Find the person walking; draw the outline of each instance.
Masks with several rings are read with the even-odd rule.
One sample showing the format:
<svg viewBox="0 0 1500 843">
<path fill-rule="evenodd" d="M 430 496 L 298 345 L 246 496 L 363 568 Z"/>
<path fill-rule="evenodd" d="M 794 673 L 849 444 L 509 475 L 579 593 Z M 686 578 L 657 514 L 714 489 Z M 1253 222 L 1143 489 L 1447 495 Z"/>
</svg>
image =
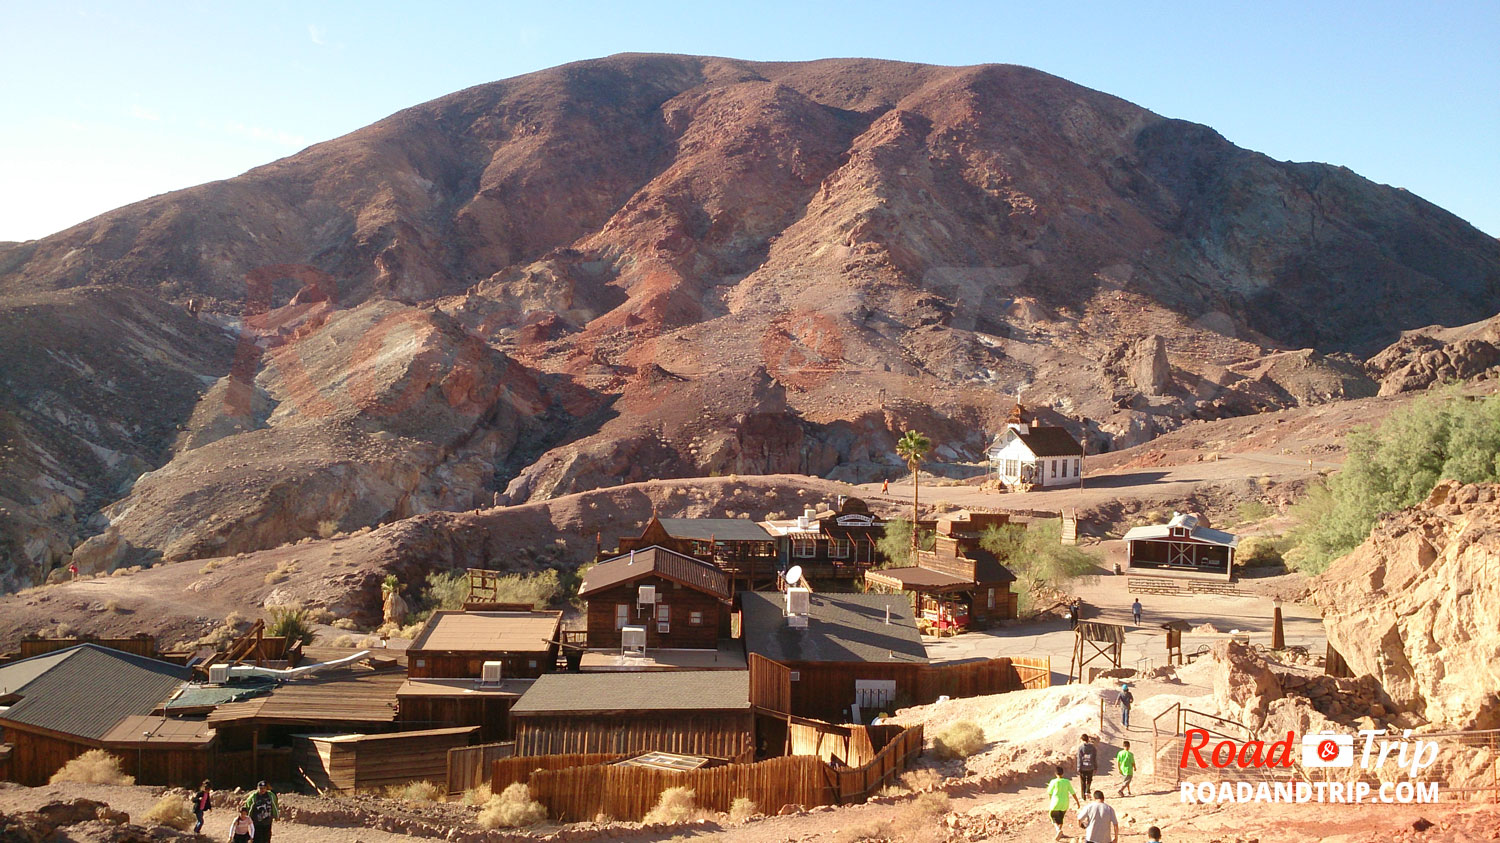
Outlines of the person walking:
<svg viewBox="0 0 1500 843">
<path fill-rule="evenodd" d="M 1091 741 L 1091 737 L 1085 733 L 1076 752 L 1077 770 L 1080 782 L 1079 791 L 1084 794 L 1089 793 L 1094 774 L 1097 768 L 1097 748 Z"/>
<path fill-rule="evenodd" d="M 250 818 L 248 808 L 240 806 L 236 817 L 232 822 L 231 828 L 230 843 L 252 843 L 254 832 L 254 824 Z"/>
<path fill-rule="evenodd" d="M 244 805 L 254 826 L 253 843 L 270 843 L 273 822 L 279 818 L 279 808 L 276 795 L 264 780 L 257 784 L 257 789 L 248 796 Z"/>
<path fill-rule="evenodd" d="M 1125 729 L 1129 729 L 1130 725 L 1130 712 L 1133 701 L 1133 697 L 1128 684 L 1124 684 L 1118 699 L 1120 705 L 1122 725 Z"/>
<path fill-rule="evenodd" d="M 1136 598 L 1132 605 L 1132 610 L 1134 625 L 1136 626 L 1140 626 L 1142 617 L 1142 605 L 1138 597 Z"/>
<path fill-rule="evenodd" d="M 1147 831 L 1149 843 L 1161 843 L 1162 839 L 1162 833 L 1159 827 L 1155 826 L 1150 826 Z"/>
<path fill-rule="evenodd" d="M 1064 839 L 1063 826 L 1069 806 L 1069 800 L 1081 809 L 1082 805 L 1073 789 L 1071 781 L 1066 776 L 1064 767 L 1060 765 L 1055 768 L 1055 778 L 1049 782 L 1047 790 L 1050 817 L 1056 828 L 1055 841 Z"/>
<path fill-rule="evenodd" d="M 1116 769 L 1122 777 L 1122 782 L 1118 794 L 1120 798 L 1134 794 L 1129 793 L 1135 769 L 1135 758 L 1130 749 L 1130 742 L 1125 740 L 1120 751 L 1116 755 L 1114 761 Z"/>
<path fill-rule="evenodd" d="M 201 784 L 198 792 L 194 794 L 192 805 L 196 821 L 193 831 L 200 834 L 204 823 L 204 814 L 211 809 L 211 795 L 210 784 L 209 780 L 204 780 Z"/>
<path fill-rule="evenodd" d="M 881 493 L 889 493 L 889 482 L 888 478 L 883 479 Z"/>
<path fill-rule="evenodd" d="M 1118 820 L 1113 808 L 1106 803 L 1103 791 L 1094 791 L 1092 801 L 1079 812 L 1078 818 L 1080 826 L 1085 829 L 1084 840 L 1088 843 L 1118 843 Z"/>
</svg>

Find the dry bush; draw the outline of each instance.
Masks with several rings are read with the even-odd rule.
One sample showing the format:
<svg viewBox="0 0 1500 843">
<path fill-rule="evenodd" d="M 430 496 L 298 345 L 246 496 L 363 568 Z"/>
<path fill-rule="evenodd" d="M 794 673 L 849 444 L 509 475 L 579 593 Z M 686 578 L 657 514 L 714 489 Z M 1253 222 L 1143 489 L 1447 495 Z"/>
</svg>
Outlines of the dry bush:
<svg viewBox="0 0 1500 843">
<path fill-rule="evenodd" d="M 186 831 L 196 823 L 196 818 L 188 800 L 180 795 L 169 792 L 161 797 L 145 816 L 147 822 Z"/>
<path fill-rule="evenodd" d="M 672 824 L 688 822 L 699 817 L 695 802 L 695 791 L 690 788 L 678 786 L 664 789 L 657 804 L 642 818 L 645 824 Z"/>
<path fill-rule="evenodd" d="M 68 762 L 50 778 L 49 783 L 70 783 L 124 785 L 134 785 L 134 778 L 122 772 L 119 759 L 101 749 L 92 749 Z"/>
<path fill-rule="evenodd" d="M 121 605 L 118 600 L 110 599 L 103 604 L 103 610 L 112 613 L 117 613 L 121 611 Z"/>
<path fill-rule="evenodd" d="M 835 843 L 862 843 L 862 841 L 884 841 L 892 839 L 888 824 L 877 821 L 871 821 L 859 825 L 843 828 L 833 839 Z"/>
<path fill-rule="evenodd" d="M 523 827 L 538 824 L 546 819 L 546 810 L 544 806 L 530 798 L 529 786 L 520 782 L 509 785 L 501 794 L 492 796 L 485 805 L 478 817 L 478 821 L 481 826 L 491 829 L 503 827 Z"/>
<path fill-rule="evenodd" d="M 202 574 L 209 574 L 215 570 L 223 564 L 223 559 L 214 559 L 208 561 L 200 568 L 199 573 Z"/>
<path fill-rule="evenodd" d="M 951 811 L 951 798 L 945 793 L 922 793 L 907 803 L 891 822 L 887 833 L 894 839 L 909 841 L 939 840 L 943 838 L 939 824 L 943 816 Z"/>
<path fill-rule="evenodd" d="M 597 825 L 603 825 L 610 824 L 615 822 L 614 818 L 605 812 L 598 812 L 593 819 L 593 823 Z"/>
<path fill-rule="evenodd" d="M 339 531 L 338 521 L 331 519 L 319 521 L 317 528 L 317 535 L 321 538 L 328 538 L 336 535 Z"/>
<path fill-rule="evenodd" d="M 344 634 L 336 637 L 330 642 L 330 646 L 336 648 L 346 648 L 353 649 L 357 647 L 356 642 L 352 635 Z"/>
<path fill-rule="evenodd" d="M 494 796 L 489 782 L 483 782 L 476 787 L 466 790 L 461 797 L 462 804 L 473 806 L 484 806 Z"/>
<path fill-rule="evenodd" d="M 264 579 L 265 584 L 272 585 L 283 582 L 289 579 L 291 575 L 298 572 L 299 568 L 296 562 L 282 562 L 277 564 L 277 567 L 266 575 Z"/>
<path fill-rule="evenodd" d="M 306 610 L 307 619 L 313 623 L 318 624 L 329 624 L 333 621 L 335 616 L 330 610 L 325 607 L 313 607 Z"/>
<path fill-rule="evenodd" d="M 352 618 L 338 618 L 332 622 L 332 626 L 337 629 L 349 631 L 358 631 L 358 625 Z"/>
<path fill-rule="evenodd" d="M 397 785 L 386 788 L 384 795 L 390 798 L 412 801 L 425 801 L 430 802 L 441 801 L 445 795 L 444 791 L 432 782 L 423 780 L 415 780 L 403 785 Z"/>
<path fill-rule="evenodd" d="M 740 823 L 759 815 L 760 811 L 754 801 L 746 797 L 736 797 L 732 803 L 728 815 L 731 822 Z"/>
<path fill-rule="evenodd" d="M 933 749 L 935 756 L 944 759 L 960 759 L 969 757 L 982 749 L 987 744 L 982 728 L 970 721 L 957 721 L 947 726 L 934 738 Z"/>
<path fill-rule="evenodd" d="M 906 789 L 915 793 L 925 792 L 934 790 L 944 782 L 944 776 L 939 772 L 931 768 L 920 768 L 906 772 L 900 776 L 900 780 Z"/>
<path fill-rule="evenodd" d="M 932 504 L 933 511 L 938 514 L 944 514 L 957 511 L 961 508 L 949 500 L 939 500 Z"/>
</svg>

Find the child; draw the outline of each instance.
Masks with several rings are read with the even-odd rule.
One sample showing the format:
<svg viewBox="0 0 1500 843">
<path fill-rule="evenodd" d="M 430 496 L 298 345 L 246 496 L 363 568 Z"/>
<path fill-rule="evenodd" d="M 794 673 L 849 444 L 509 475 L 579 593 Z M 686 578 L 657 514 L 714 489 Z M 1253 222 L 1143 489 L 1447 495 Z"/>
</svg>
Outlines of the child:
<svg viewBox="0 0 1500 843">
<path fill-rule="evenodd" d="M 1147 831 L 1149 843 L 1161 843 L 1161 830 L 1155 826 L 1150 826 Z"/>
<path fill-rule="evenodd" d="M 1129 792 L 1135 768 L 1135 758 L 1130 749 L 1130 742 L 1127 740 L 1123 742 L 1123 747 L 1115 756 L 1116 769 L 1123 778 L 1118 795 L 1123 798 L 1128 795 L 1134 795 Z"/>
<path fill-rule="evenodd" d="M 201 833 L 204 822 L 204 814 L 211 809 L 211 792 L 209 780 L 204 780 L 201 784 L 198 792 L 194 795 L 192 805 L 196 820 L 193 833 Z"/>
<path fill-rule="evenodd" d="M 238 815 L 232 822 L 230 843 L 250 843 L 254 832 L 253 824 L 250 818 L 248 808 L 241 806 L 238 811 Z"/>
<path fill-rule="evenodd" d="M 1056 766 L 1056 776 L 1048 785 L 1047 792 L 1050 818 L 1056 829 L 1056 835 L 1055 839 L 1060 841 L 1064 838 L 1063 823 L 1071 799 L 1072 803 L 1081 807 L 1081 803 L 1073 790 L 1071 780 L 1067 778 L 1063 766 Z"/>
</svg>

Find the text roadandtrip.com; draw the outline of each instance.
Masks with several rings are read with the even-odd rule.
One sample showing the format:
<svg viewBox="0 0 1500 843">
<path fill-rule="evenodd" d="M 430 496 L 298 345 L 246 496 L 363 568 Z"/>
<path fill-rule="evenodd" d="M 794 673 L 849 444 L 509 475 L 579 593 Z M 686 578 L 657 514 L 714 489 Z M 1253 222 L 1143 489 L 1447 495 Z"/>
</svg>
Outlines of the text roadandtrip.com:
<svg viewBox="0 0 1500 843">
<path fill-rule="evenodd" d="M 1386 730 L 1359 730 L 1364 739 L 1358 766 L 1366 770 L 1379 770 L 1392 760 L 1394 770 L 1405 772 L 1409 780 L 1374 784 L 1362 781 L 1346 782 L 1181 782 L 1180 801 L 1190 803 L 1242 802 L 1335 803 L 1424 803 L 1438 801 L 1438 783 L 1414 781 L 1420 772 L 1436 762 L 1439 748 L 1435 742 L 1410 739 L 1410 729 L 1400 739 L 1375 741 Z M 1288 731 L 1285 738 L 1274 742 L 1219 740 L 1210 747 L 1211 737 L 1205 729 L 1187 729 L 1179 768 L 1197 767 L 1203 769 L 1293 767 L 1293 752 L 1299 748 L 1303 768 L 1347 768 L 1355 766 L 1354 735 L 1331 733 L 1304 734 L 1298 748 L 1294 732 Z"/>
</svg>

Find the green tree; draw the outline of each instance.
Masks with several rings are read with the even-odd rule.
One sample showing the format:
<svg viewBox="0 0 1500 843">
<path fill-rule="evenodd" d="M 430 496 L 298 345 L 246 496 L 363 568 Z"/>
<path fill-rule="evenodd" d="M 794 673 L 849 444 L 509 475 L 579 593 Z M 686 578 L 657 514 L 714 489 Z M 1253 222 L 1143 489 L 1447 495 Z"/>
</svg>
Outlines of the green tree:
<svg viewBox="0 0 1500 843">
<path fill-rule="evenodd" d="M 315 630 L 307 612 L 303 608 L 279 607 L 270 609 L 267 627 L 267 634 L 274 637 L 285 637 L 291 641 L 299 641 L 305 645 L 312 644 L 316 636 Z"/>
<path fill-rule="evenodd" d="M 882 537 L 876 541 L 876 548 L 884 556 L 886 561 L 878 567 L 902 567 L 910 564 L 913 544 L 912 522 L 900 518 L 887 520 Z M 930 530 L 923 530 L 919 538 L 922 551 L 931 551 L 935 545 L 935 533 Z"/>
<path fill-rule="evenodd" d="M 933 447 L 929 438 L 916 430 L 907 430 L 896 444 L 896 454 L 906 462 L 912 473 L 913 483 L 913 491 L 912 524 L 920 522 L 918 507 L 919 466 Z M 911 539 L 911 549 L 916 550 L 918 538 L 914 530 Z"/>
<path fill-rule="evenodd" d="M 1299 524 L 1292 534 L 1296 546 L 1286 553 L 1287 561 L 1315 574 L 1364 541 L 1382 515 L 1420 503 L 1440 480 L 1453 479 L 1468 483 L 1493 481 L 1500 477 L 1500 397 L 1469 398 L 1451 390 L 1423 399 L 1390 415 L 1378 429 L 1360 428 L 1351 431 L 1346 439 L 1347 457 L 1343 468 L 1323 483 L 1315 484 L 1291 511 Z"/>
<path fill-rule="evenodd" d="M 1017 593 L 1028 609 L 1033 595 L 1044 588 L 1061 588 L 1071 579 L 1096 573 L 1102 561 L 1096 554 L 1079 547 L 1061 544 L 1061 519 L 1032 521 L 1029 527 L 1017 524 L 988 528 L 981 536 L 980 546 L 993 554 L 1017 576 Z"/>
</svg>

